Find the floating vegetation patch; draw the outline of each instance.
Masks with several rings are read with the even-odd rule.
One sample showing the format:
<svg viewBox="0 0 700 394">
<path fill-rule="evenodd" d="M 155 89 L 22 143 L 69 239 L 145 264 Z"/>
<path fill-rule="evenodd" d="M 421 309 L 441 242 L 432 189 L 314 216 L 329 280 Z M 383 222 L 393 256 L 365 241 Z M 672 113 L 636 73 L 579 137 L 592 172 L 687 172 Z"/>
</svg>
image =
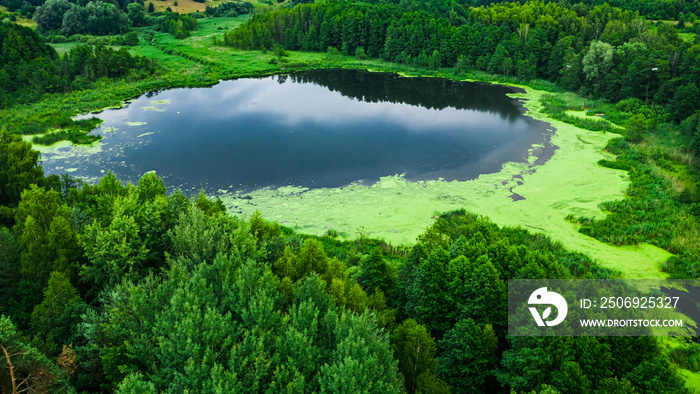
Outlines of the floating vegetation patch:
<svg viewBox="0 0 700 394">
<path fill-rule="evenodd" d="M 145 111 L 150 111 L 163 112 L 166 110 L 164 109 L 153 106 L 144 106 L 139 108 Z"/>
<path fill-rule="evenodd" d="M 146 122 L 127 122 L 127 125 L 130 126 L 140 126 L 145 125 L 148 123 Z"/>
<path fill-rule="evenodd" d="M 527 163 L 506 163 L 499 173 L 485 174 L 467 182 L 438 180 L 412 182 L 399 175 L 385 177 L 371 186 L 355 183 L 346 187 L 312 189 L 297 187 L 258 190 L 245 195 L 226 193 L 218 194 L 232 213 L 250 216 L 257 210 L 267 218 L 308 233 L 323 235 L 330 227 L 351 238 L 357 235 L 357 230 L 361 225 L 374 236 L 395 244 L 411 244 L 431 224 L 436 213 L 463 208 L 489 217 L 499 225 L 517 226 L 546 234 L 570 249 L 585 253 L 598 260 L 601 265 L 621 271 L 624 276 L 632 278 L 659 278 L 667 276 L 659 268 L 672 254 L 650 245 L 615 247 L 579 233 L 577 225 L 566 220 L 567 215 L 601 217 L 606 214 L 598 207 L 603 202 L 623 198 L 629 185 L 628 172 L 599 166 L 599 160 L 613 160 L 613 156 L 603 150 L 609 140 L 620 135 L 612 133 L 592 132 L 542 114 L 540 98 L 545 92 L 527 88 L 527 94 L 511 94 L 513 98 L 523 99 L 528 116 L 548 122 L 556 129 L 550 142 L 559 148 L 546 163 L 538 165 L 534 146 Z"/>
</svg>

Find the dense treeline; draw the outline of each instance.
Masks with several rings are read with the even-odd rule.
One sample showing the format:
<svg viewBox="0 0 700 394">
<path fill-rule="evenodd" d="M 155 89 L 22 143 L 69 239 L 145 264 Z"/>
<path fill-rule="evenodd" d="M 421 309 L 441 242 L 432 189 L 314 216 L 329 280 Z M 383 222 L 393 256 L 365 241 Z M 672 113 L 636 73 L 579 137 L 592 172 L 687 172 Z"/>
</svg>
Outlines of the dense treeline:
<svg viewBox="0 0 700 394">
<path fill-rule="evenodd" d="M 55 78 L 57 72 L 56 67 L 58 56 L 53 48 L 43 42 L 37 33 L 33 30 L 10 23 L 0 23 L 0 106 L 5 107 L 16 99 L 23 102 L 36 100 L 46 91 L 53 91 L 57 88 Z"/>
<path fill-rule="evenodd" d="M 514 88 L 473 83 L 467 85 L 447 79 L 436 80 L 432 78 L 404 78 L 395 74 L 385 73 L 359 73 L 355 70 L 339 70 L 335 73 L 310 71 L 279 76 L 280 83 L 289 78 L 296 82 L 304 82 L 318 84 L 347 97 L 366 102 L 382 102 L 403 103 L 433 109 L 441 109 L 450 108 L 480 110 L 491 110 L 498 107 L 503 118 L 512 118 L 520 115 L 520 111 L 516 106 L 510 105 L 512 101 L 506 94 L 520 91 Z M 496 90 L 503 94 L 480 94 L 487 89 L 491 91 Z M 368 90 L 365 86 L 373 86 L 378 88 Z"/>
<path fill-rule="evenodd" d="M 171 32 L 179 38 L 187 37 L 187 32 L 196 28 L 196 20 L 194 27 L 189 19 L 194 20 L 194 16 L 204 17 L 202 14 L 194 13 L 190 16 L 177 14 L 170 11 L 156 13 L 152 8 L 152 3 L 147 12 L 142 1 L 134 2 L 103 2 L 98 0 L 87 2 L 68 0 L 48 0 L 37 7 L 32 13 L 33 20 L 37 23 L 37 28 L 42 34 L 61 35 L 66 37 L 85 34 L 99 36 L 123 34 L 130 31 L 132 27 L 139 27 L 155 25 L 159 27 L 161 31 Z M 232 17 L 253 12 L 255 7 L 249 2 L 231 2 L 212 7 L 206 6 L 206 16 L 223 17 Z M 170 26 L 173 19 L 176 24 L 183 22 L 185 26 Z"/>
<path fill-rule="evenodd" d="M 64 0 L 49 0 L 43 5 L 38 7 L 34 13 L 33 18 L 37 23 L 38 30 L 43 33 L 57 31 L 66 36 L 77 34 L 105 35 L 126 33 L 131 28 L 131 22 L 127 14 L 121 11 L 115 4 L 98 1 L 90 2 L 83 6 Z"/>
<path fill-rule="evenodd" d="M 569 252 L 546 238 L 521 229 L 499 228 L 487 219 L 461 211 L 440 216 L 408 251 L 360 235 L 354 242 L 300 235 L 256 215 L 246 220 L 229 216 L 221 201 L 210 201 L 202 194 L 191 200 L 178 191 L 168 196 L 163 182 L 152 173 L 144 175 L 136 185 L 124 185 L 110 173 L 92 186 L 66 176 L 45 178 L 30 145 L 14 135 L 0 132 L 0 181 L 10 186 L 0 197 L 4 220 L 0 236 L 0 344 L 10 351 L 15 380 L 36 391 L 205 392 L 236 390 L 314 392 L 409 392 L 454 393 L 518 391 L 684 393 L 683 383 L 653 337 L 574 337 L 510 338 L 506 336 L 506 280 L 516 278 L 611 278 L 615 273 L 599 267 L 583 254 Z M 7 359 L 0 358 L 0 383 L 11 388 Z M 689 364 L 693 353 L 674 355 Z"/>
<path fill-rule="evenodd" d="M 11 23 L 0 23 L 0 107 L 6 107 L 18 103 L 27 103 L 40 99 L 44 93 L 53 93 L 88 88 L 91 83 L 101 78 L 140 78 L 155 71 L 155 63 L 151 60 L 137 56 L 131 56 L 126 49 L 115 50 L 104 46 L 93 47 L 86 45 L 77 46 L 62 58 L 59 58 L 54 49 L 47 45 L 34 30 Z"/>
<path fill-rule="evenodd" d="M 587 7 L 598 6 L 606 4 L 635 12 L 636 11 L 650 19 L 681 20 L 692 24 L 698 15 L 700 17 L 700 1 L 696 0 L 588 0 L 574 1 L 568 0 L 564 2 L 556 1 L 560 4 L 566 4 L 578 10 L 584 9 Z M 509 2 L 519 2 L 523 4 L 524 0 L 507 0 L 503 1 L 491 0 L 467 0 L 462 3 L 474 6 L 489 5 L 496 3 Z"/>
<path fill-rule="evenodd" d="M 17 12 L 31 18 L 34 12 L 38 9 L 52 2 L 52 0 L 0 0 L 0 5 L 7 7 L 8 10 L 12 12 Z M 138 4 L 143 6 L 143 0 L 112 0 L 104 3 L 116 6 L 119 11 L 126 12 L 131 4 Z M 79 5 L 82 9 L 90 1 L 69 1 L 70 4 Z"/>
<path fill-rule="evenodd" d="M 222 17 L 235 17 L 240 15 L 252 13 L 254 11 L 254 7 L 251 3 L 246 1 L 247 2 L 232 2 L 224 3 L 214 7 L 210 6 L 206 6 L 205 11 L 206 16 Z"/>
<path fill-rule="evenodd" d="M 158 24 L 161 31 L 169 33 L 179 39 L 185 38 L 190 36 L 190 32 L 198 29 L 198 23 L 196 19 L 190 16 L 172 12 L 168 12 L 158 18 Z"/>
<path fill-rule="evenodd" d="M 332 2 L 300 6 L 256 16 L 245 26 L 226 34 L 226 44 L 244 48 L 270 48 L 276 44 L 292 50 L 326 51 L 330 46 L 346 54 L 361 54 L 425 68 L 455 67 L 456 71 L 481 70 L 508 76 L 513 75 L 523 80 L 541 78 L 558 83 L 565 88 L 613 101 L 635 98 L 664 107 L 673 120 L 680 121 L 700 108 L 698 89 L 700 85 L 699 61 L 700 47 L 681 40 L 675 28 L 667 23 L 655 28 L 637 14 L 604 5 L 588 9 L 583 15 L 554 3 L 535 2 L 498 4 L 478 9 L 452 8 L 447 16 L 431 11 L 408 11 L 400 6 L 376 2 Z"/>
</svg>

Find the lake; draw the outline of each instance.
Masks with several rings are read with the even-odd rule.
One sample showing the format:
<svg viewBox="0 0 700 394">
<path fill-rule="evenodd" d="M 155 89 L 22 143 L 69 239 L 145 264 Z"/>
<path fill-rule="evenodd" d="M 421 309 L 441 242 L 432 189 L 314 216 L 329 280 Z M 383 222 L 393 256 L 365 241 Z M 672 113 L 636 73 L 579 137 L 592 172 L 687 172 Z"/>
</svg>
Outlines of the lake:
<svg viewBox="0 0 700 394">
<path fill-rule="evenodd" d="M 459 82 L 436 78 L 407 78 L 392 74 L 339 69 L 307 71 L 294 74 L 224 81 L 208 88 L 182 88 L 150 93 L 135 99 L 122 108 L 106 110 L 96 115 L 105 121 L 94 132 L 104 137 L 97 148 L 61 147 L 41 155 L 46 174 L 68 173 L 92 182 L 110 170 L 120 179 L 135 183 L 143 173 L 154 171 L 165 180 L 169 190 L 180 189 L 188 195 L 201 189 L 246 192 L 265 187 L 296 186 L 323 188 L 339 187 L 356 182 L 372 184 L 384 176 L 402 174 L 409 180 L 469 180 L 485 173 L 498 172 L 506 161 L 525 162 L 534 144 L 540 146 L 538 161 L 546 161 L 555 150 L 548 141 L 548 124 L 523 116 L 520 103 L 506 94 L 517 92 L 514 88 L 483 83 Z"/>
</svg>

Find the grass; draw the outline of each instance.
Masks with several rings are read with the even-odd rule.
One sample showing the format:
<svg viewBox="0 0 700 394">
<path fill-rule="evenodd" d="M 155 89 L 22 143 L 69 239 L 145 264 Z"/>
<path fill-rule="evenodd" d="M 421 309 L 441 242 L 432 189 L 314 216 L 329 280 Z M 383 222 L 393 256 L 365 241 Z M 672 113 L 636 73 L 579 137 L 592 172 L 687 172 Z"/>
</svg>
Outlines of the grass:
<svg viewBox="0 0 700 394">
<path fill-rule="evenodd" d="M 16 17 L 17 18 L 15 22 L 12 22 L 19 25 L 32 28 L 32 29 L 36 29 L 37 23 L 35 22 L 31 19 L 23 16 L 18 13 L 14 13 Z M 6 7 L 4 6 L 0 6 L 0 14 L 13 14 L 9 12 L 8 12 Z M 1 18 L 0 17 L 0 22 L 2 22 Z"/>
<path fill-rule="evenodd" d="M 184 13 L 199 12 L 204 13 L 207 6 L 214 7 L 229 1 L 226 0 L 208 0 L 203 3 L 197 2 L 190 0 L 153 0 L 154 8 L 155 12 L 164 12 L 169 6 L 173 12 Z M 269 7 L 269 5 L 263 2 L 254 0 L 249 0 L 256 8 L 265 7 Z M 273 0 L 273 5 L 278 8 L 277 1 Z M 148 7 L 148 2 L 146 2 L 144 6 Z M 178 5 L 173 4 L 177 1 Z M 285 1 L 289 3 L 289 0 Z"/>
<path fill-rule="evenodd" d="M 692 33 L 678 33 L 678 36 L 684 41 L 688 43 L 693 44 L 696 36 L 696 34 Z"/>
<path fill-rule="evenodd" d="M 59 56 L 63 56 L 74 48 L 80 45 L 83 45 L 84 43 L 75 41 L 77 42 L 55 43 L 50 43 L 49 45 L 54 48 L 59 55 Z"/>
<path fill-rule="evenodd" d="M 154 10 L 157 12 L 161 12 L 165 11 L 169 6 L 173 12 L 182 13 L 189 13 L 198 11 L 204 13 L 206 6 L 213 6 L 221 3 L 222 2 L 211 1 L 207 1 L 204 3 L 197 2 L 190 0 L 155 0 L 151 1 L 154 5 Z M 148 7 L 148 2 L 144 2 L 145 6 Z M 177 1 L 178 5 L 176 6 L 173 4 Z"/>
<path fill-rule="evenodd" d="M 101 136 L 87 134 L 79 131 L 65 130 L 59 130 L 59 131 L 47 133 L 33 138 L 31 142 L 38 144 L 50 146 L 61 141 L 69 141 L 74 144 L 88 145 L 100 140 Z"/>
</svg>

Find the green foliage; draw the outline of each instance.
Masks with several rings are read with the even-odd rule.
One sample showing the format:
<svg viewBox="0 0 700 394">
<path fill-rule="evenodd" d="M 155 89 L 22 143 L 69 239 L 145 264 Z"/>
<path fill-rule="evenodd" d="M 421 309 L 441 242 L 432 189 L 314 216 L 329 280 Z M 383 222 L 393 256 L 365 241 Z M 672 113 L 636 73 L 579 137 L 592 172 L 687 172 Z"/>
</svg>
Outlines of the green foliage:
<svg viewBox="0 0 700 394">
<path fill-rule="evenodd" d="M 118 393 L 127 394 L 156 394 L 157 392 L 153 383 L 149 381 L 144 380 L 144 376 L 139 373 L 133 373 L 126 377 L 120 384 L 117 390 Z"/>
<path fill-rule="evenodd" d="M 61 34 L 67 36 L 86 33 L 94 35 L 103 35 L 124 33 L 128 31 L 131 23 L 128 16 L 115 4 L 98 1 L 91 1 L 83 6 L 63 0 L 47 0 L 44 4 L 38 7 L 34 13 L 33 18 L 37 23 L 37 29 L 42 32 L 60 31 Z M 136 18 L 137 23 L 143 23 L 143 21 Z"/>
<path fill-rule="evenodd" d="M 688 346 L 676 347 L 670 350 L 669 355 L 670 360 L 681 368 L 687 369 L 694 372 L 700 372 L 700 345 L 693 343 Z"/>
<path fill-rule="evenodd" d="M 17 239 L 7 230 L 0 231 L 0 281 L 11 283 L 12 300 L 3 300 L 2 307 L 29 328 L 41 352 L 55 357 L 63 344 L 76 342 L 77 371 L 72 381 L 81 389 L 132 392 L 243 390 L 254 386 L 259 391 L 368 391 L 451 392 L 522 390 L 558 390 L 562 392 L 620 390 L 654 391 L 662 387 L 681 390 L 680 381 L 662 357 L 656 342 L 643 338 L 505 338 L 505 280 L 512 278 L 610 278 L 610 274 L 584 256 L 571 253 L 540 235 L 533 235 L 521 229 L 500 228 L 484 218 L 459 211 L 439 216 L 405 258 L 401 251 L 368 237 L 366 230 L 357 241 L 297 236 L 255 213 L 248 221 L 228 216 L 220 202 L 210 202 L 203 193 L 191 202 L 179 191 L 166 198 L 164 182 L 152 173 L 144 175 L 136 186 L 123 184 L 110 172 L 95 185 L 81 184 L 68 177 L 51 179 L 56 191 L 32 186 L 23 192 L 15 214 Z M 77 273 L 82 280 L 80 291 L 92 304 L 89 310 L 71 283 Z M 672 356 L 692 367 L 693 352 Z M 642 363 L 648 356 L 659 362 Z"/>
<path fill-rule="evenodd" d="M 4 128 L 0 132 L 0 183 L 4 186 L 0 190 L 0 224 L 11 225 L 13 221 L 11 208 L 16 207 L 20 201 L 21 193 L 32 184 L 39 185 L 43 184 L 43 171 L 42 167 L 38 165 L 39 153 L 33 150 L 30 143 L 24 142 L 20 137 L 9 134 Z"/>
<path fill-rule="evenodd" d="M 634 394 L 638 392 L 627 379 L 623 378 L 619 380 L 616 378 L 607 378 L 609 379 L 604 379 L 598 389 L 595 390 L 595 394 Z"/>
<path fill-rule="evenodd" d="M 633 97 L 668 109 L 678 121 L 700 107 L 692 89 L 700 83 L 697 77 L 699 47 L 683 44 L 675 30 L 664 23 L 658 30 L 650 29 L 648 22 L 626 11 L 604 5 L 583 9 L 562 3 L 520 2 L 503 3 L 467 10 L 461 4 L 444 2 L 413 2 L 397 4 L 388 2 L 322 2 L 258 14 L 242 27 L 225 34 L 225 44 L 245 49 L 260 49 L 282 44 L 287 50 L 326 51 L 326 61 L 331 62 L 337 59 L 336 53 L 366 56 L 409 65 L 428 70 L 438 70 L 443 67 L 454 67 L 456 76 L 467 70 L 486 71 L 525 81 L 542 78 L 573 90 L 614 101 Z M 588 124 L 583 126 L 605 127 L 605 122 Z M 671 56 L 666 48 L 674 48 Z"/>
<path fill-rule="evenodd" d="M 612 46 L 606 42 L 598 41 L 593 41 L 590 45 L 589 49 L 582 59 L 584 73 L 588 81 L 594 81 L 593 89 L 599 89 L 600 82 L 613 65 L 613 55 L 614 51 Z"/>
<path fill-rule="evenodd" d="M 6 107 L 16 102 L 27 102 L 39 99 L 44 92 L 53 92 L 59 88 L 61 80 L 56 66 L 57 54 L 50 46 L 46 45 L 37 33 L 31 29 L 11 23 L 0 23 L 0 85 L 0 107 Z"/>
<path fill-rule="evenodd" d="M 52 93 L 83 89 L 99 78 L 123 78 L 129 76 L 142 77 L 153 72 L 155 68 L 152 62 L 140 57 L 132 57 L 126 49 L 115 50 L 101 46 L 94 48 L 86 45 L 74 48 L 67 57 L 59 59 L 57 53 L 33 30 L 14 24 L 0 24 L 0 92 L 0 107 L 8 107 L 16 103 L 25 103 L 37 101 L 46 93 Z M 32 134 L 42 133 L 51 128 L 71 127 L 59 131 L 58 135 L 49 135 L 39 140 L 48 145 L 59 136 L 64 139 L 70 139 L 80 143 L 91 142 L 96 138 L 85 137 L 84 133 L 71 133 L 76 130 L 85 131 L 86 126 L 77 121 L 73 122 L 68 114 L 56 114 L 55 108 L 47 118 L 36 118 L 27 123 L 12 121 L 8 130 L 15 133 Z M 83 134 L 82 141 L 77 134 Z M 66 0 L 55 0 L 59 2 Z"/>
<path fill-rule="evenodd" d="M 77 234 L 70 224 L 68 207 L 63 202 L 58 192 L 52 190 L 48 191 L 31 184 L 31 187 L 22 192 L 21 200 L 15 212 L 15 218 L 16 222 L 15 231 L 21 235 L 21 241 L 24 247 L 21 256 L 21 271 L 25 278 L 36 281 L 42 285 L 47 282 L 52 271 L 58 271 L 75 278 L 77 274 L 77 264 L 81 257 L 81 252 L 77 244 Z"/>
<path fill-rule="evenodd" d="M 66 186 L 59 194 L 68 210 L 48 215 L 65 218 L 68 226 L 55 225 L 54 231 L 73 229 L 87 253 L 74 259 L 83 266 L 81 292 L 93 301 L 79 330 L 75 326 L 78 307 L 63 313 L 54 326 L 33 323 L 43 337 L 65 338 L 80 330 L 88 344 L 77 348 L 81 365 L 77 378 L 96 391 L 108 389 L 128 392 L 257 390 L 262 391 L 402 390 L 397 371 L 403 371 L 405 388 L 414 392 L 449 392 L 448 381 L 456 391 L 625 392 L 683 391 L 677 376 L 659 352 L 657 343 L 643 339 L 505 339 L 504 281 L 511 278 L 605 278 L 611 275 L 580 254 L 569 253 L 544 237 L 518 229 L 500 229 L 483 218 L 461 212 L 444 215 L 420 238 L 407 258 L 389 248 L 381 252 L 365 230 L 361 239 L 350 243 L 297 236 L 256 214 L 247 221 L 228 217 L 222 203 L 209 201 L 203 193 L 191 203 L 180 192 L 166 198 L 164 185 L 152 174 L 135 186 L 123 186 L 111 173 L 95 185 Z M 615 115 L 605 108 L 606 118 L 628 126 L 628 139 L 635 140 L 634 128 L 651 143 L 665 135 L 659 129 L 668 111 L 675 119 L 684 121 L 682 138 L 700 141 L 696 120 L 683 117 L 696 111 L 698 102 L 686 99 L 696 81 L 697 48 L 680 42 L 674 28 L 651 29 L 640 19 L 607 6 L 571 9 L 556 3 L 503 4 L 472 9 L 454 2 L 322 3 L 255 15 L 250 25 L 225 35 L 226 43 L 249 48 L 275 48 L 280 60 L 284 50 L 330 51 L 329 61 L 340 60 L 340 52 L 390 60 L 427 68 L 455 67 L 455 73 L 489 70 L 526 80 L 535 76 L 614 101 L 622 99 Z M 631 199 L 606 205 L 614 219 L 602 223 L 580 218 L 583 231 L 617 243 L 656 242 L 678 253 L 675 272 L 694 275 L 693 231 L 699 227 L 691 209 L 694 195 L 689 187 L 681 200 L 662 177 L 677 174 L 678 160 L 667 151 L 648 152 L 619 140 L 610 149 L 618 158 L 603 165 L 632 170 Z M 7 230 L 0 236 L 0 251 L 7 250 L 5 262 L 0 258 L 0 283 L 13 281 L 13 299 L 0 302 L 16 321 L 29 328 L 28 312 L 41 300 L 35 298 L 71 284 L 43 289 L 16 267 L 24 227 L 17 227 L 15 241 Z M 85 47 L 74 53 L 55 91 L 103 86 L 93 94 L 110 96 L 112 87 L 120 89 L 118 95 L 135 95 L 150 84 L 101 84 Z M 566 110 L 583 105 L 552 100 L 546 104 L 558 119 L 598 130 L 610 130 L 610 123 L 566 115 Z M 216 76 L 223 70 L 243 71 L 210 63 L 184 62 L 194 51 L 181 49 L 169 58 Z M 430 345 L 433 336 L 441 342 L 431 353 L 440 360 L 439 377 L 428 360 L 408 352 L 417 343 Z M 172 51 L 176 41 L 162 34 L 145 31 L 147 41 Z M 693 352 L 672 354 L 675 363 L 693 367 Z M 41 131 L 39 121 L 30 124 L 8 123 L 14 130 Z M 402 338 L 388 345 L 380 326 Z M 129 68 L 109 78 L 137 78 Z M 410 374 L 404 365 L 413 365 L 425 372 Z M 134 48 L 137 52 L 161 50 L 151 46 Z M 250 54 L 237 52 L 236 58 L 256 60 Z M 164 30 L 179 36 L 176 23 Z M 109 56 L 104 61 L 118 65 L 119 57 Z M 40 124 L 64 124 L 57 117 Z M 303 54 L 314 60 L 324 56 Z M 605 62 L 611 48 L 611 65 Z"/>
<path fill-rule="evenodd" d="M 263 219 L 261 214 L 256 210 L 251 216 L 249 220 L 250 227 L 250 231 L 258 240 L 258 242 L 270 241 L 280 236 L 280 227 L 278 223 L 274 222 L 268 222 Z"/>
<path fill-rule="evenodd" d="M 182 39 L 190 36 L 190 32 L 194 30 L 198 30 L 198 23 L 196 19 L 187 15 L 183 15 L 169 11 L 156 19 L 160 30 L 171 34 L 178 39 Z"/>
<path fill-rule="evenodd" d="M 207 215 L 212 216 L 216 215 L 218 213 L 225 213 L 226 209 L 223 203 L 220 199 L 213 201 L 208 200 L 205 194 L 203 188 L 199 194 L 197 198 L 194 200 L 194 204 L 203 212 Z"/>
<path fill-rule="evenodd" d="M 251 3 L 247 1 L 241 2 L 235 2 L 223 3 L 217 6 L 206 6 L 205 11 L 206 16 L 220 17 L 235 17 L 240 15 L 252 13 L 254 11 L 254 7 Z"/>
<path fill-rule="evenodd" d="M 565 112 L 570 109 L 580 109 L 585 106 L 584 102 L 580 103 L 570 102 L 565 95 L 545 95 L 542 99 L 546 113 L 555 119 L 563 121 L 574 125 L 578 127 L 594 131 L 612 131 L 614 126 L 609 122 L 596 117 L 589 117 L 571 116 Z"/>
<path fill-rule="evenodd" d="M 440 374 L 452 388 L 453 393 L 485 392 L 490 373 L 488 368 L 489 360 L 493 357 L 491 353 L 495 350 L 486 346 L 483 331 L 470 319 L 462 319 L 445 335 L 439 346 L 443 349 L 439 359 L 439 368 Z"/>
<path fill-rule="evenodd" d="M 332 353 L 328 363 L 321 366 L 319 382 L 321 391 L 337 393 L 373 391 L 397 393 L 401 391 L 401 383 L 396 361 L 392 358 L 392 351 L 384 335 L 377 335 L 376 327 L 373 320 L 369 314 L 356 315 L 347 313 L 342 315 L 334 333 L 337 343 L 337 347 Z"/>
<path fill-rule="evenodd" d="M 387 340 L 376 329 L 369 315 L 357 316 L 337 311 L 324 290 L 324 282 L 313 274 L 298 287 L 288 316 L 283 318 L 277 308 L 279 297 L 274 278 L 268 268 L 251 260 L 231 259 L 220 254 L 215 259 L 197 264 L 183 256 L 170 260 L 169 271 L 162 282 L 148 278 L 139 285 L 124 282 L 105 295 L 104 315 L 91 317 L 87 332 L 89 341 L 99 347 L 106 370 L 113 372 L 106 376 L 123 390 L 164 390 L 169 391 L 204 390 L 258 387 L 275 391 L 283 387 L 306 388 L 314 392 L 337 376 L 336 369 L 356 387 L 392 387 L 398 392 L 396 367 Z M 339 360 L 330 364 L 322 365 L 329 360 Z M 146 327 L 139 322 L 149 322 Z"/>
<path fill-rule="evenodd" d="M 166 189 L 164 182 L 153 172 L 150 172 L 145 174 L 140 178 L 136 188 L 136 196 L 139 204 L 143 204 L 154 200 L 159 197 L 165 197 Z"/>
<path fill-rule="evenodd" d="M 0 312 L 9 315 L 13 305 L 12 300 L 16 296 L 18 284 L 21 279 L 20 268 L 20 246 L 15 236 L 6 227 L 0 227 Z"/>
<path fill-rule="evenodd" d="M 81 144 L 88 145 L 102 138 L 99 136 L 86 134 L 88 133 L 84 131 L 68 130 L 62 130 L 60 131 L 52 132 L 32 138 L 32 143 L 43 145 L 52 145 L 60 141 L 69 141 L 74 144 Z"/>
<path fill-rule="evenodd" d="M 379 290 L 385 293 L 394 287 L 391 269 L 384 257 L 380 249 L 374 247 L 368 256 L 363 257 L 360 263 L 360 270 L 356 278 L 357 282 L 369 293 Z"/>
<path fill-rule="evenodd" d="M 86 226 L 84 234 L 81 238 L 81 244 L 85 250 L 85 255 L 90 262 L 82 267 L 81 272 L 82 279 L 89 282 L 93 286 L 100 289 L 119 283 L 124 278 L 138 279 L 147 256 L 148 250 L 138 233 L 139 229 L 133 217 L 125 212 L 124 200 L 117 200 L 115 204 L 114 213 L 110 223 L 106 228 L 97 222 Z"/>
<path fill-rule="evenodd" d="M 391 338 L 391 343 L 395 358 L 398 360 L 399 369 L 404 377 L 406 387 L 409 393 L 415 392 L 419 387 L 420 375 L 435 375 L 437 367 L 437 362 L 435 357 L 436 351 L 436 345 L 425 326 L 418 324 L 412 319 L 407 319 L 393 331 Z M 424 376 L 423 380 L 428 379 Z"/>
<path fill-rule="evenodd" d="M 8 364 L 6 355 L 10 355 L 10 361 L 12 365 L 17 390 L 25 390 L 30 389 L 36 392 L 57 392 L 74 393 L 73 388 L 69 385 L 66 375 L 48 358 L 35 348 L 27 344 L 8 317 L 0 314 L 0 356 L 0 385 L 9 389 L 13 387 L 9 374 L 10 368 Z"/>
<path fill-rule="evenodd" d="M 680 122 L 691 115 L 697 110 L 698 102 L 700 99 L 700 91 L 694 82 L 680 87 L 675 92 L 673 98 L 670 102 L 668 107 L 668 111 L 676 122 Z"/>
<path fill-rule="evenodd" d="M 221 216 L 209 217 L 200 209 L 192 205 L 186 212 L 181 214 L 175 227 L 169 232 L 172 245 L 172 257 L 183 257 L 192 262 L 203 262 L 212 260 L 218 255 L 225 255 L 231 250 L 231 239 L 224 234 L 230 233 L 237 227 L 236 222 L 230 218 Z"/>
<path fill-rule="evenodd" d="M 576 219 L 583 225 L 578 231 L 616 245 L 626 245 L 648 242 L 670 250 L 678 255 L 667 262 L 665 270 L 681 277 L 695 277 L 700 267 L 697 263 L 700 253 L 695 229 L 699 227 L 697 217 L 689 214 L 692 204 L 679 202 L 681 196 L 670 188 L 668 179 L 658 172 L 660 167 L 673 176 L 678 176 L 676 166 L 669 160 L 669 156 L 660 151 L 648 152 L 643 147 L 632 145 L 620 139 L 610 141 L 607 149 L 617 156 L 617 160 L 605 165 L 610 167 L 629 169 L 632 186 L 626 199 L 604 203 L 602 208 L 611 213 L 602 219 L 593 221 L 584 217 Z"/>
<path fill-rule="evenodd" d="M 91 283 L 91 287 L 99 292 L 106 287 L 114 285 L 124 278 L 136 279 L 151 270 L 157 269 L 163 264 L 164 254 L 168 244 L 166 233 L 177 220 L 183 207 L 169 209 L 169 202 L 165 197 L 165 185 L 154 173 L 146 173 L 135 187 L 130 186 L 125 188 L 110 174 L 103 178 L 96 188 L 84 188 L 83 193 L 87 195 L 92 194 L 95 205 L 86 207 L 88 216 L 93 216 L 96 220 L 85 225 L 80 242 L 90 263 L 84 264 L 81 270 L 81 276 L 84 281 Z M 76 194 L 75 199 L 82 198 Z"/>
<path fill-rule="evenodd" d="M 627 132 L 626 139 L 631 142 L 638 142 L 642 140 L 644 136 L 648 129 L 648 123 L 646 118 L 642 115 L 638 114 L 633 116 L 629 118 L 627 125 Z"/>
<path fill-rule="evenodd" d="M 671 371 L 671 366 L 657 359 L 656 360 L 644 361 L 641 363 L 629 373 L 625 377 L 632 385 L 636 386 L 640 393 L 647 393 L 672 392 L 683 393 L 688 391 L 685 387 L 683 380 L 676 374 Z"/>
<path fill-rule="evenodd" d="M 139 40 L 138 35 L 137 33 L 132 31 L 133 32 L 126 33 L 124 36 L 124 45 L 129 46 L 136 46 L 139 44 Z M 133 3 L 136 4 L 138 3 Z"/>
<path fill-rule="evenodd" d="M 76 326 L 81 322 L 80 317 L 87 307 L 82 300 L 66 275 L 59 272 L 52 272 L 44 292 L 43 299 L 41 303 L 34 307 L 31 319 L 31 327 L 46 344 L 48 354 L 54 356 L 58 354 L 61 346 L 71 343 L 74 335 Z"/>
<path fill-rule="evenodd" d="M 323 246 L 318 240 L 311 238 L 307 238 L 297 254 L 293 253 L 289 246 L 285 246 L 284 253 L 274 265 L 278 273 L 282 277 L 289 277 L 293 282 L 315 273 L 322 275 L 326 274 L 328 270 L 330 260 L 325 253 Z M 332 279 L 333 274 L 328 279 Z"/>
</svg>

